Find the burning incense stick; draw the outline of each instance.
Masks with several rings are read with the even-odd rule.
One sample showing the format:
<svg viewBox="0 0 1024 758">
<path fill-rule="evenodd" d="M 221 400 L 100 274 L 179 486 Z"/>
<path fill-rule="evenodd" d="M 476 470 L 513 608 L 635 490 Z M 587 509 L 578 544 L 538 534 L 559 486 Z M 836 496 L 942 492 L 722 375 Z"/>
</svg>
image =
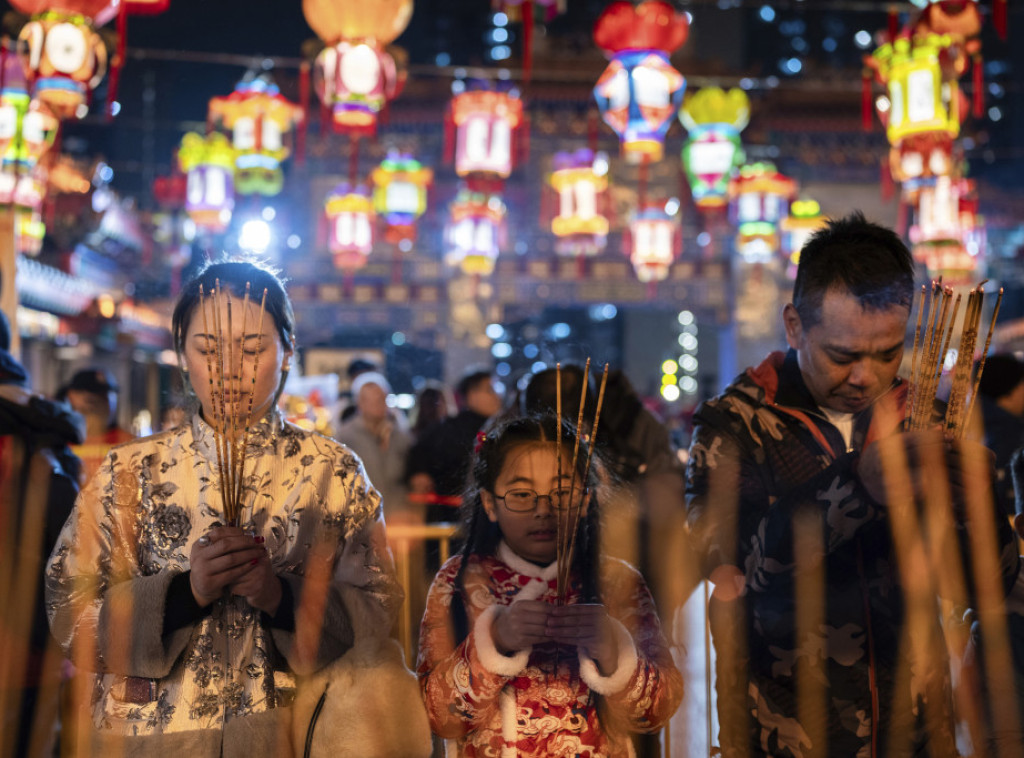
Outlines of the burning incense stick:
<svg viewBox="0 0 1024 758">
<path fill-rule="evenodd" d="M 581 518 L 588 479 L 593 457 L 607 382 L 609 366 L 606 362 L 603 371 L 592 428 L 589 437 L 587 457 L 581 483 L 583 494 L 578 507 L 574 508 L 570 505 L 569 512 L 573 517 L 570 523 L 569 529 L 571 536 L 567 551 L 565 562 L 567 576 L 566 581 L 566 587 L 568 583 L 568 576 L 573 560 L 576 536 Z M 570 504 L 573 499 L 570 495 Z"/>
<path fill-rule="evenodd" d="M 564 599 L 567 589 L 569 574 L 569 568 L 565 562 L 568 555 L 569 542 L 575 537 L 570 528 L 570 520 L 572 496 L 575 488 L 582 422 L 584 417 L 589 377 L 590 358 L 585 364 L 582 380 L 578 417 L 576 424 L 576 432 L 571 463 L 571 474 L 569 492 L 570 505 L 563 514 L 562 510 L 557 511 L 557 517 L 560 523 L 565 518 L 565 528 L 562 539 L 558 543 L 557 559 L 558 563 L 557 573 L 558 579 L 557 584 L 559 601 Z"/>
<path fill-rule="evenodd" d="M 934 403 L 959 312 L 962 295 L 958 294 L 950 313 L 950 303 L 953 299 L 952 288 L 933 281 L 927 317 L 922 320 L 925 309 L 925 288 L 922 288 L 911 366 L 911 388 L 904 421 L 904 430 L 921 430 L 931 426 Z M 951 370 L 950 392 L 943 424 L 944 429 L 957 439 L 962 438 L 972 413 L 986 356 L 990 346 L 1002 296 L 1001 288 L 990 322 L 988 333 L 976 375 L 972 378 L 975 350 L 977 345 L 984 302 L 983 287 L 987 279 L 968 292 L 962 324 L 960 328 L 956 363 Z"/>
<path fill-rule="evenodd" d="M 223 292 L 217 279 L 213 291 L 208 299 L 200 285 L 200 305 L 207 344 L 206 355 L 215 450 L 217 459 L 216 466 L 225 519 L 228 524 L 238 525 L 244 506 L 244 473 L 248 439 L 250 432 L 262 340 L 267 291 L 263 291 L 258 322 L 257 349 L 253 360 L 252 377 L 247 392 L 243 387 L 249 307 L 251 300 L 251 285 L 247 283 L 242 305 L 241 333 L 236 355 L 233 304 L 230 292 Z M 207 313 L 207 300 L 211 300 L 212 318 Z"/>
</svg>

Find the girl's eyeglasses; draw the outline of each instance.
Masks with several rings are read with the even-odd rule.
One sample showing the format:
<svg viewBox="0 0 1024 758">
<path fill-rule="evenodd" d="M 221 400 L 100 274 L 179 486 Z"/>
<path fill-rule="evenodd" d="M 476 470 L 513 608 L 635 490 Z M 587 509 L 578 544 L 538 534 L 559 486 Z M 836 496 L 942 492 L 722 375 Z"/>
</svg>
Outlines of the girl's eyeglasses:
<svg viewBox="0 0 1024 758">
<path fill-rule="evenodd" d="M 563 510 L 580 505 L 584 491 L 580 488 L 574 488 L 567 487 L 554 490 L 543 496 L 530 489 L 510 489 L 503 495 L 495 495 L 495 499 L 502 501 L 507 509 L 512 512 L 521 513 L 535 511 L 541 499 L 546 499 L 553 510 Z"/>
</svg>

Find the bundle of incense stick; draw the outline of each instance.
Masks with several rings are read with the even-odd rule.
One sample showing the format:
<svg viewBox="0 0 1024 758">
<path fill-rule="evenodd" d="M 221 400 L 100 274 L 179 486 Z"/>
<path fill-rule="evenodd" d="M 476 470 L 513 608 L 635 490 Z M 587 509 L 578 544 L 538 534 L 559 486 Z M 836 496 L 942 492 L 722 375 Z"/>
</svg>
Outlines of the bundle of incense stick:
<svg viewBox="0 0 1024 758">
<path fill-rule="evenodd" d="M 238 526 L 243 511 L 243 486 L 246 451 L 251 426 L 253 405 L 261 349 L 267 290 L 263 290 L 257 329 L 257 345 L 251 372 L 251 380 L 246 388 L 242 387 L 245 365 L 245 345 L 250 297 L 250 285 L 247 281 L 242 307 L 242 326 L 239 340 L 234 339 L 231 291 L 223 292 L 217 278 L 213 292 L 206 298 L 202 285 L 198 288 L 204 330 L 208 343 L 206 358 L 213 418 L 209 420 L 214 431 L 218 479 L 226 523 Z M 212 308 L 212 319 L 207 312 L 208 299 Z"/>
<path fill-rule="evenodd" d="M 578 415 L 576 423 L 576 433 L 571 462 L 570 494 L 568 507 L 557 511 L 557 595 L 559 604 L 564 603 L 568 590 L 578 530 L 582 516 L 584 497 L 576 505 L 574 494 L 576 485 L 582 428 L 589 377 L 590 361 L 588 357 L 584 369 Z M 580 486 L 585 490 L 594 453 L 608 375 L 608 364 L 605 363 L 593 421 L 589 435 L 586 460 Z M 556 440 L 557 475 L 560 489 L 562 473 L 561 438 L 562 434 L 561 364 L 556 364 L 556 409 L 558 430 Z"/>
<path fill-rule="evenodd" d="M 926 284 L 921 288 L 911 365 L 911 383 L 904 421 L 904 430 L 920 430 L 930 426 L 938 386 L 955 327 L 962 296 L 957 294 L 954 301 L 952 288 L 933 280 L 930 291 Z M 957 440 L 962 437 L 972 412 L 1004 291 L 999 290 L 976 375 L 972 376 L 984 300 L 983 286 L 987 282 L 983 281 L 969 292 L 959 336 L 957 359 L 952 371 L 950 393 L 943 426 Z"/>
</svg>

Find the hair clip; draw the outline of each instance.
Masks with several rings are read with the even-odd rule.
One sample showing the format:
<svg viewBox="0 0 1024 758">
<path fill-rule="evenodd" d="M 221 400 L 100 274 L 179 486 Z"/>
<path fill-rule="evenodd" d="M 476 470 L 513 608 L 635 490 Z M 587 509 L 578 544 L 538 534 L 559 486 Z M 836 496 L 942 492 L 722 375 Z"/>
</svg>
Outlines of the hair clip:
<svg viewBox="0 0 1024 758">
<path fill-rule="evenodd" d="M 483 445 L 487 440 L 487 434 L 483 431 L 478 431 L 475 438 L 475 442 L 473 450 L 474 454 L 479 454 L 480 451 Z"/>
</svg>

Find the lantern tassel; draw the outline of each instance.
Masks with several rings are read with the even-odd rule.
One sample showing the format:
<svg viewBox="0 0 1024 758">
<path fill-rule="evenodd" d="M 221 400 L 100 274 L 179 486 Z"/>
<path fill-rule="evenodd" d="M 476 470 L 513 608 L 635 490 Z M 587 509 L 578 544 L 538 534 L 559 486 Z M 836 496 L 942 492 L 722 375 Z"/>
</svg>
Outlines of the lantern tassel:
<svg viewBox="0 0 1024 758">
<path fill-rule="evenodd" d="M 308 61 L 303 61 L 299 70 L 299 89 L 300 105 L 302 113 L 301 122 L 296 133 L 296 164 L 301 166 L 305 164 L 308 127 L 310 118 L 310 65 Z"/>
<path fill-rule="evenodd" d="M 108 84 L 106 111 L 106 121 L 112 121 L 114 116 L 114 108 L 121 70 L 124 64 L 126 53 L 127 21 L 127 2 L 121 2 L 118 9 L 117 22 L 117 31 L 118 39 L 116 56 L 110 67 L 110 72 Z"/>
<path fill-rule="evenodd" d="M 599 128 L 598 123 L 598 115 L 594 108 L 590 107 L 588 110 L 588 121 L 587 125 L 588 131 L 588 147 L 592 152 L 596 154 L 598 147 Z"/>
<path fill-rule="evenodd" d="M 455 148 L 455 128 L 454 117 L 450 106 L 445 112 L 444 121 L 444 136 L 443 161 L 446 165 L 454 160 Z"/>
<path fill-rule="evenodd" d="M 522 15 L 523 39 L 522 51 L 523 83 L 525 84 L 530 82 L 532 71 L 533 21 L 533 0 L 524 0 L 521 7 Z"/>
<path fill-rule="evenodd" d="M 861 102 L 862 108 L 862 130 L 866 132 L 870 132 L 873 124 L 872 115 L 872 73 L 870 69 L 865 68 L 862 74 L 862 98 Z"/>
<path fill-rule="evenodd" d="M 1005 41 L 1007 37 L 1007 0 L 995 0 L 992 13 L 994 26 L 1000 39 Z"/>
<path fill-rule="evenodd" d="M 359 134 L 350 135 L 349 148 L 349 162 L 348 171 L 350 184 L 355 187 L 358 176 L 359 154 Z"/>
<path fill-rule="evenodd" d="M 894 190 L 894 186 L 892 174 L 887 160 L 883 159 L 880 165 L 880 179 L 881 197 L 883 201 L 887 201 L 892 198 Z"/>
<path fill-rule="evenodd" d="M 973 55 L 973 114 L 974 118 L 979 119 L 983 117 L 984 113 L 984 74 L 982 57 L 980 53 Z"/>
<path fill-rule="evenodd" d="M 895 41 L 899 33 L 899 18 L 898 11 L 894 6 L 890 6 L 887 19 L 888 23 L 888 31 L 889 41 L 891 42 Z"/>
</svg>

